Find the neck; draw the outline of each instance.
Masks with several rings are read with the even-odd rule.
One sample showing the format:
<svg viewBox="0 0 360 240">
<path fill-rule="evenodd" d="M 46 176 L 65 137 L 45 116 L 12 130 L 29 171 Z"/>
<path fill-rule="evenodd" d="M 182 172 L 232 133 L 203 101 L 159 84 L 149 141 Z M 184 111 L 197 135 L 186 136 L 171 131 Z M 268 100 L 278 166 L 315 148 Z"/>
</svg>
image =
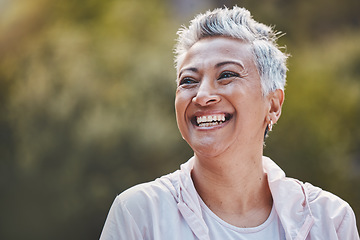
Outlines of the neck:
<svg viewBox="0 0 360 240">
<path fill-rule="evenodd" d="M 218 156 L 214 157 L 204 156 L 195 153 L 195 160 L 194 167 L 192 171 L 192 176 L 195 187 L 200 196 L 207 206 L 217 215 L 224 220 L 231 224 L 244 227 L 258 226 L 266 220 L 271 210 L 272 204 L 272 199 L 268 184 L 266 175 L 263 170 L 262 161 L 262 152 L 255 155 L 245 154 L 241 156 L 237 154 L 229 154 L 226 156 Z"/>
</svg>

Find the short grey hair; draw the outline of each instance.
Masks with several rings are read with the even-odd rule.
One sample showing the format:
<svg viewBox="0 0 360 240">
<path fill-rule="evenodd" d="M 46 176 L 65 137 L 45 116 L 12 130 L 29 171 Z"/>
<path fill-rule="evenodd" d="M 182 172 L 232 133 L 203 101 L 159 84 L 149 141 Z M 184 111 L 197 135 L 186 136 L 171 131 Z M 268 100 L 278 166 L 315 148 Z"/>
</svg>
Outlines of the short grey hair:
<svg viewBox="0 0 360 240">
<path fill-rule="evenodd" d="M 282 52 L 276 42 L 280 34 L 275 32 L 272 28 L 256 21 L 252 17 L 249 11 L 241 7 L 234 6 L 231 10 L 226 7 L 217 9 L 212 11 L 208 11 L 204 14 L 197 15 L 190 23 L 189 27 L 184 26 L 177 31 L 178 36 L 175 48 L 175 62 L 176 70 L 179 71 L 180 65 L 189 49 L 198 41 L 204 38 L 210 37 L 223 36 L 238 39 L 251 44 L 255 63 L 257 67 L 261 80 L 262 91 L 264 96 L 277 89 L 284 89 L 286 82 L 286 74 L 287 70 L 286 63 L 288 55 Z"/>
</svg>

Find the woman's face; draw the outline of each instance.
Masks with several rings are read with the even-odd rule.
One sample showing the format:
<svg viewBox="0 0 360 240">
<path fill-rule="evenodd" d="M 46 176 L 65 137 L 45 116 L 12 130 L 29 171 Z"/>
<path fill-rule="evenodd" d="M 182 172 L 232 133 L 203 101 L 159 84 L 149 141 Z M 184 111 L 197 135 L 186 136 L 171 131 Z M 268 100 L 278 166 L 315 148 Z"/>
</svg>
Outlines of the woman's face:
<svg viewBox="0 0 360 240">
<path fill-rule="evenodd" d="M 253 60 L 251 45 L 236 39 L 221 37 L 204 38 L 194 44 L 189 50 L 179 68 L 175 103 L 177 123 L 183 137 L 197 154 L 212 156 L 217 156 L 225 151 L 250 150 L 254 148 L 262 148 L 265 128 L 267 123 L 266 119 L 270 106 L 268 101 L 262 94 L 260 79 L 258 72 Z"/>
</svg>

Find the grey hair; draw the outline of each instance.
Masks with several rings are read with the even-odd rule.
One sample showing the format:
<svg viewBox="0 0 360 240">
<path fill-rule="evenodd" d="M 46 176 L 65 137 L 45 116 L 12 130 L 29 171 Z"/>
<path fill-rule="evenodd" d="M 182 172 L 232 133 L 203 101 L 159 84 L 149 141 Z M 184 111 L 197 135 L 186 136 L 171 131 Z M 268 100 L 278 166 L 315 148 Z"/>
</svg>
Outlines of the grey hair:
<svg viewBox="0 0 360 240">
<path fill-rule="evenodd" d="M 190 23 L 188 28 L 184 26 L 178 30 L 177 35 L 178 35 L 177 42 L 175 46 L 175 62 L 176 70 L 179 71 L 179 67 L 185 56 L 187 51 L 198 41 L 204 38 L 218 36 L 224 36 L 238 39 L 251 44 L 255 63 L 257 67 L 261 80 L 262 91 L 264 96 L 277 89 L 284 89 L 286 82 L 286 71 L 287 73 L 286 61 L 289 56 L 281 51 L 276 42 L 278 38 L 279 34 L 270 27 L 255 21 L 248 10 L 235 6 L 232 9 L 224 8 L 208 11 L 204 14 L 197 15 Z"/>
</svg>

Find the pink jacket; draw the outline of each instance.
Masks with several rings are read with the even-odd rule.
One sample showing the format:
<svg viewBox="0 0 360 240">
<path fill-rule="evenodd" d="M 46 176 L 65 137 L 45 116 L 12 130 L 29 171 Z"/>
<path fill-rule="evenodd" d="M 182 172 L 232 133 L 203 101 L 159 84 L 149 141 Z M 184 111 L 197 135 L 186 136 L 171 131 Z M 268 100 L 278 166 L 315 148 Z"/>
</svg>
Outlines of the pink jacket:
<svg viewBox="0 0 360 240">
<path fill-rule="evenodd" d="M 140 184 L 129 189 L 117 196 L 110 210 L 100 238 L 102 240 L 118 239 L 129 240 L 153 239 L 158 240 L 189 240 L 194 239 L 209 240 L 208 228 L 202 217 L 202 212 L 198 196 L 190 175 L 194 159 L 192 158 L 187 162 L 181 165 L 181 169 L 148 183 Z M 317 239 L 332 240 L 338 239 L 349 240 L 360 240 L 356 225 L 355 215 L 348 203 L 334 195 L 308 183 L 303 183 L 297 180 L 285 177 L 285 173 L 269 158 L 263 157 L 264 170 L 268 173 L 268 180 L 274 203 L 275 208 L 279 216 L 285 232 L 287 240 L 313 240 Z"/>
</svg>

